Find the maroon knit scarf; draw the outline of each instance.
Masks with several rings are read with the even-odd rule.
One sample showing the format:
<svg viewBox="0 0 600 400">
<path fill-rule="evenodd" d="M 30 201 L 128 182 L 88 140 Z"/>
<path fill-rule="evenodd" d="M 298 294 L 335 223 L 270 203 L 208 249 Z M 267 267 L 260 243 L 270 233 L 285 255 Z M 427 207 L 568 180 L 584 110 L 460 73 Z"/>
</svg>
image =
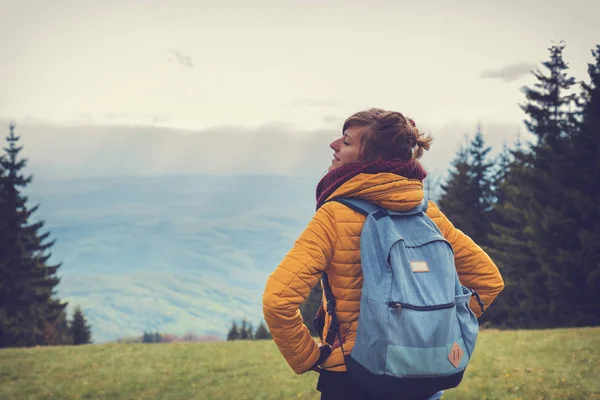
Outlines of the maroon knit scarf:
<svg viewBox="0 0 600 400">
<path fill-rule="evenodd" d="M 316 189 L 317 209 L 321 207 L 329 196 L 333 193 L 344 183 L 354 177 L 362 173 L 368 174 L 387 173 L 393 173 L 411 179 L 417 179 L 422 181 L 426 178 L 427 174 L 424 168 L 418 161 L 413 159 L 406 161 L 391 161 L 378 159 L 369 162 L 345 164 L 331 171 L 324 176 L 318 184 Z"/>
</svg>

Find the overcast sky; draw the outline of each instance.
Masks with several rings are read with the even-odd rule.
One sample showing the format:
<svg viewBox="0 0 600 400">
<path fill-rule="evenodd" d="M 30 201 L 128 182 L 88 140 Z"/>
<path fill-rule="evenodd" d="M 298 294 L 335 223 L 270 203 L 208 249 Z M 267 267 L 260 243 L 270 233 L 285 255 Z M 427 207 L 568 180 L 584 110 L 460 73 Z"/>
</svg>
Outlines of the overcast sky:
<svg viewBox="0 0 600 400">
<path fill-rule="evenodd" d="M 93 168 L 120 154 L 130 159 L 127 165 L 138 166 L 129 172 L 145 174 L 175 173 L 190 169 L 196 172 L 247 170 L 283 172 L 302 167 L 322 173 L 331 158 L 327 144 L 338 135 L 343 119 L 359 109 L 375 106 L 397 110 L 414 118 L 419 126 L 432 133 L 436 141 L 426 162 L 431 169 L 445 168 L 464 136 L 481 120 L 489 142 L 497 146 L 515 139 L 524 116 L 517 105 L 524 100 L 519 88 L 533 83 L 529 70 L 547 58 L 551 41 L 566 40 L 565 57 L 577 79 L 586 79 L 586 63 L 592 61 L 590 50 L 600 42 L 599 1 L 581 0 L 540 2 L 507 0 L 501 2 L 461 0 L 450 1 L 332 0 L 209 1 L 195 0 L 56 0 L 0 0 L 0 120 L 18 122 L 34 171 L 58 174 L 103 174 L 111 171 Z M 217 151 L 191 152 L 189 144 L 202 148 L 203 141 Z M 72 137 L 80 138 L 74 155 L 66 157 Z M 264 156 L 271 161 L 265 164 L 252 161 Z M 127 154 L 134 147 L 137 155 Z"/>
</svg>

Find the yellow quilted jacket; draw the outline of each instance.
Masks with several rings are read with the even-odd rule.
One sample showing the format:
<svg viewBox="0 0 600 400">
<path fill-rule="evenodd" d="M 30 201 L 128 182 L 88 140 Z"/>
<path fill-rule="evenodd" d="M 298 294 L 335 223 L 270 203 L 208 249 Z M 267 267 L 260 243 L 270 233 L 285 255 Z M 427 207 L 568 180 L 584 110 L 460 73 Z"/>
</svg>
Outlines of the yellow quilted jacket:
<svg viewBox="0 0 600 400">
<path fill-rule="evenodd" d="M 304 324 L 298 307 L 307 297 L 313 287 L 319 283 L 322 273 L 327 272 L 332 290 L 336 299 L 336 310 L 345 354 L 349 354 L 354 345 L 358 323 L 362 281 L 360 254 L 360 236 L 365 216 L 337 202 L 326 202 L 316 213 L 308 226 L 276 269 L 268 278 L 263 297 L 263 311 L 266 322 L 276 344 L 291 368 L 298 374 L 308 371 L 318 359 L 320 354 L 317 343 L 311 336 Z M 504 287 L 504 282 L 496 266 L 485 252 L 467 236 L 455 227 L 431 201 L 426 212 L 454 248 L 456 269 L 462 284 L 477 291 L 487 309 Z M 360 174 L 342 184 L 329 198 L 350 197 L 361 198 L 395 211 L 406 211 L 415 207 L 422 201 L 424 194 L 422 182 L 390 173 Z M 320 367 L 333 371 L 345 371 L 341 348 L 337 347 Z M 478 318 L 482 311 L 473 297 L 470 306 Z M 326 336 L 330 320 L 327 313 L 323 335 Z"/>
</svg>

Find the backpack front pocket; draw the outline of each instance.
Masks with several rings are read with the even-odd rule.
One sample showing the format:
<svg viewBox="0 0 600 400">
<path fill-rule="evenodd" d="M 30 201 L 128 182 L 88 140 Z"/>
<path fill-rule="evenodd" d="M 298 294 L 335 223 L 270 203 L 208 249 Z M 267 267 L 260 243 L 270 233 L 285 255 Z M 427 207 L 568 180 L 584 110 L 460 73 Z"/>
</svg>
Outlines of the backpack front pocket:
<svg viewBox="0 0 600 400">
<path fill-rule="evenodd" d="M 452 374 L 466 367 L 468 360 L 468 356 L 454 364 L 448 359 L 455 345 L 465 347 L 456 315 L 456 302 L 427 306 L 417 306 L 409 304 L 390 302 L 388 306 L 388 318 L 390 325 L 389 332 L 394 332 L 389 336 L 386 359 L 386 373 L 397 377 L 423 377 Z"/>
</svg>

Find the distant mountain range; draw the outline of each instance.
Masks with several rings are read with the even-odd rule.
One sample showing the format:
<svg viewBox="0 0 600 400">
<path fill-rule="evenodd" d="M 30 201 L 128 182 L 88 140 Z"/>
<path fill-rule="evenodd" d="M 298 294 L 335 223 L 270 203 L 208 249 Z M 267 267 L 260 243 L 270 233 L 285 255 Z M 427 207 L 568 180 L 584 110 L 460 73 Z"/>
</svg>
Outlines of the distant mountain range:
<svg viewBox="0 0 600 400">
<path fill-rule="evenodd" d="M 91 324 L 94 342 L 103 342 L 141 334 L 145 331 L 156 331 L 181 335 L 187 332 L 224 337 L 232 322 L 245 317 L 256 326 L 262 319 L 261 297 L 266 279 L 291 247 L 314 213 L 316 179 L 259 175 L 223 177 L 199 175 L 152 178 L 100 178 L 63 181 L 35 181 L 27 191 L 31 205 L 39 203 L 41 208 L 33 217 L 46 220 L 46 227 L 56 241 L 51 261 L 64 263 L 58 272 L 62 279 L 57 291 L 60 298 L 69 302 L 69 307 L 80 304 Z"/>
</svg>

